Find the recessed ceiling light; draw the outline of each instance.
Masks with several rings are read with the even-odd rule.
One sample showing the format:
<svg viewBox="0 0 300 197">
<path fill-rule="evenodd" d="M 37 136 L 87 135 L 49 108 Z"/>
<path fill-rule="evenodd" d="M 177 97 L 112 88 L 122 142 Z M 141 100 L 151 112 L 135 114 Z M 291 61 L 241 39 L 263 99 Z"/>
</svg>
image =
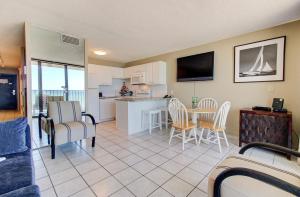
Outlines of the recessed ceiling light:
<svg viewBox="0 0 300 197">
<path fill-rule="evenodd" d="M 102 56 L 107 54 L 107 52 L 103 50 L 97 50 L 93 52 L 97 55 L 101 55 Z"/>
</svg>

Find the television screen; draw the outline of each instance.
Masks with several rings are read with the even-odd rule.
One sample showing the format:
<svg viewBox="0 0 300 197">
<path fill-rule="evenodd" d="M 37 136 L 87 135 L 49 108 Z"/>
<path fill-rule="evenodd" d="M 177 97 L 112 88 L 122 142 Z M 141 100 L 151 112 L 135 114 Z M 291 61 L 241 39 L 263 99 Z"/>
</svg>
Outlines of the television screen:
<svg viewBox="0 0 300 197">
<path fill-rule="evenodd" d="M 213 80 L 214 56 L 214 51 L 209 52 L 205 53 L 184 57 L 178 58 L 177 61 L 177 80 L 178 82 L 187 81 L 198 81 Z"/>
</svg>

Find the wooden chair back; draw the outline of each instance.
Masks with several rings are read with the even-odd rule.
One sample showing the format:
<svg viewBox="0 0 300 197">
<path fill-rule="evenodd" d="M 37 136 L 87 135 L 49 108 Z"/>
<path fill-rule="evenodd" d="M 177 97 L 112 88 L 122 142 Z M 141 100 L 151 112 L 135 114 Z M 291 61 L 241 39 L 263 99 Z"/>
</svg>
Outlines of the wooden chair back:
<svg viewBox="0 0 300 197">
<path fill-rule="evenodd" d="M 183 103 L 182 103 L 176 98 L 172 98 L 169 102 L 168 109 L 173 122 L 173 125 L 176 125 L 176 127 L 181 128 L 188 128 L 189 126 L 188 115 L 187 110 Z"/>
<path fill-rule="evenodd" d="M 199 109 L 210 110 L 217 111 L 218 109 L 218 105 L 217 101 L 213 98 L 203 98 L 199 101 L 198 106 Z M 215 113 L 202 113 L 204 114 L 199 114 L 199 119 L 201 120 L 208 121 L 212 121 L 214 119 Z"/>
<path fill-rule="evenodd" d="M 223 103 L 216 114 L 214 118 L 214 124 L 213 128 L 215 129 L 219 129 L 224 130 L 226 129 L 226 122 L 229 111 L 231 106 L 231 102 L 227 101 Z"/>
</svg>

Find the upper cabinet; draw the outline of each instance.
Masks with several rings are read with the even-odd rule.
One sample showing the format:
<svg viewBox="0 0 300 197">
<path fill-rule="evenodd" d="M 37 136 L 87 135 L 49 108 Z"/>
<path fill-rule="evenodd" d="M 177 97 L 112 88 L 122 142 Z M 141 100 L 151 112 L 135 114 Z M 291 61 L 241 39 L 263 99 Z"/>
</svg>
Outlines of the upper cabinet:
<svg viewBox="0 0 300 197">
<path fill-rule="evenodd" d="M 166 83 L 166 63 L 162 61 L 158 61 L 156 62 L 152 62 L 140 65 L 123 68 L 106 66 L 89 64 L 88 67 L 88 88 L 96 88 L 100 85 L 112 85 L 112 80 L 113 78 L 120 79 L 129 79 L 133 75 L 136 73 L 145 73 L 145 83 L 151 85 L 165 85 Z"/>
<path fill-rule="evenodd" d="M 156 62 L 152 62 L 140 65 L 134 66 L 129 67 L 125 68 L 125 78 L 129 78 L 135 73 L 139 73 L 144 72 L 145 74 L 145 83 L 151 85 L 165 85 L 166 83 L 166 63 L 162 61 L 158 61 Z"/>
<path fill-rule="evenodd" d="M 112 78 L 121 79 L 125 78 L 124 77 L 124 69 L 119 67 L 111 67 L 112 74 Z"/>
<path fill-rule="evenodd" d="M 157 61 L 159 62 L 153 62 L 152 65 L 152 84 L 157 85 L 161 85 L 166 84 L 166 63 L 162 61 Z"/>
<path fill-rule="evenodd" d="M 100 85 L 112 85 L 112 72 L 111 67 L 98 65 L 89 64 L 88 67 L 88 88 L 96 88 Z"/>
</svg>

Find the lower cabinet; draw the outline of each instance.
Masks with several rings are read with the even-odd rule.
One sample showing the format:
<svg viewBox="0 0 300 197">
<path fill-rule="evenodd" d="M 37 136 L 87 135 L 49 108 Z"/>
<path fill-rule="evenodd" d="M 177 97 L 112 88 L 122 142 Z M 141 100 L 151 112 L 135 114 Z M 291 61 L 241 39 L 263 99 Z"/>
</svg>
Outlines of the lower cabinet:
<svg viewBox="0 0 300 197">
<path fill-rule="evenodd" d="M 99 117 L 100 122 L 108 121 L 110 120 L 114 120 L 116 115 L 116 103 L 115 99 L 100 99 L 99 105 L 100 115 L 100 119 Z"/>
</svg>

